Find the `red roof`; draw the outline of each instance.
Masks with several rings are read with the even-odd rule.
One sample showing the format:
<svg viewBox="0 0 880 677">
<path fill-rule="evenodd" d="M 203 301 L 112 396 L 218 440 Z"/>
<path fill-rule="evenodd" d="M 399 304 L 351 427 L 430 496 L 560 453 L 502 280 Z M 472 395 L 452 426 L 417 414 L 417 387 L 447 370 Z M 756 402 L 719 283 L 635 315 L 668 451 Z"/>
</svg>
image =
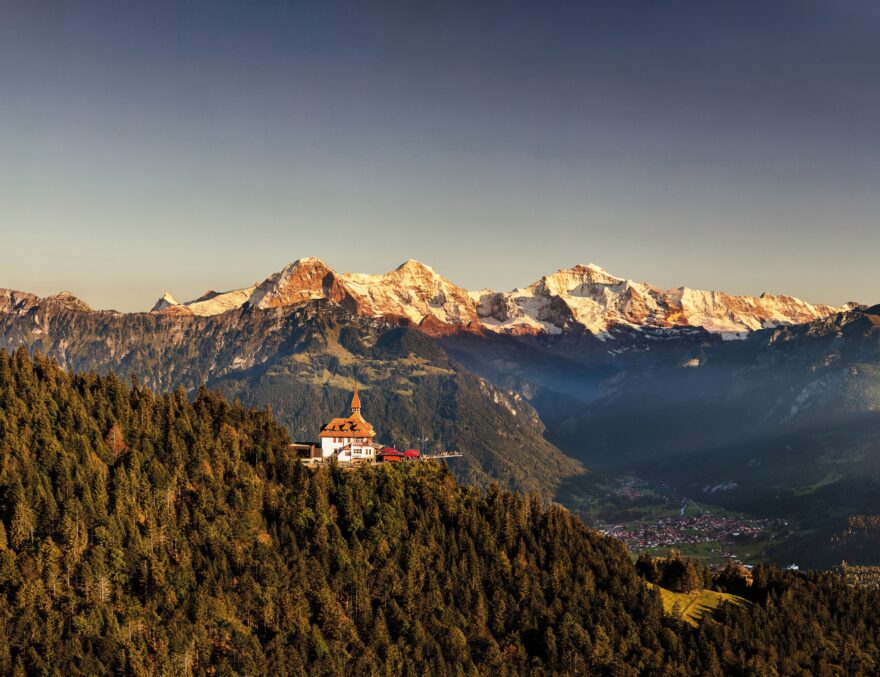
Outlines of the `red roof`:
<svg viewBox="0 0 880 677">
<path fill-rule="evenodd" d="M 411 449 L 404 452 L 403 451 L 403 456 L 410 458 L 416 458 L 420 456 L 420 452 L 419 451 L 414 449 Z"/>
<path fill-rule="evenodd" d="M 371 424 L 364 420 L 359 411 L 354 411 L 350 417 L 346 418 L 334 418 L 332 421 L 321 428 L 320 437 L 363 438 L 373 438 L 376 434 Z"/>
</svg>

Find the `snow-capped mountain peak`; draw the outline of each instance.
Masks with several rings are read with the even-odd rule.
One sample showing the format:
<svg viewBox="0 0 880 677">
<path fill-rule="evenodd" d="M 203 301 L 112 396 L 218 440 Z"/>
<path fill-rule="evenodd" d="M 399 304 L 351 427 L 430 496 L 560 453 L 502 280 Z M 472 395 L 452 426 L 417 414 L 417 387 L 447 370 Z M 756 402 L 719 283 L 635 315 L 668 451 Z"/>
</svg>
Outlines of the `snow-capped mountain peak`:
<svg viewBox="0 0 880 677">
<path fill-rule="evenodd" d="M 401 270 L 422 271 L 433 274 L 436 274 L 433 268 L 417 260 L 410 258 L 398 266 L 395 270 Z"/>
<path fill-rule="evenodd" d="M 156 302 L 150 312 L 159 312 L 172 307 L 176 307 L 181 305 L 169 291 L 166 291 L 160 299 Z"/>
<path fill-rule="evenodd" d="M 528 287 L 504 294 L 488 291 L 471 296 L 476 300 L 481 324 L 488 329 L 509 333 L 561 333 L 578 324 L 595 335 L 606 336 L 614 326 L 666 328 L 680 326 L 700 327 L 728 338 L 740 337 L 753 330 L 773 326 L 806 322 L 854 307 L 850 305 L 839 308 L 810 304 L 792 297 L 764 294 L 760 297 L 732 296 L 722 292 L 696 290 L 685 287 L 665 291 L 652 285 L 615 276 L 593 263 L 559 270 L 540 279 Z"/>
<path fill-rule="evenodd" d="M 529 287 L 537 291 L 549 294 L 568 294 L 580 296 L 587 295 L 595 291 L 601 286 L 615 286 L 623 284 L 627 281 L 611 275 L 600 267 L 593 264 L 587 265 L 577 265 L 571 268 L 558 270 L 554 273 L 543 277 Z"/>
<path fill-rule="evenodd" d="M 306 257 L 290 263 L 280 271 L 272 275 L 257 286 L 247 303 L 251 306 L 263 309 L 291 305 L 305 301 L 321 298 L 329 298 L 334 301 L 340 301 L 345 294 L 337 284 L 336 273 L 321 260 L 315 257 Z"/>
<path fill-rule="evenodd" d="M 838 308 L 811 304 L 794 297 L 764 293 L 760 297 L 734 296 L 722 292 L 699 290 L 683 287 L 667 290 L 613 275 L 597 264 L 577 265 L 548 274 L 526 287 L 507 292 L 488 290 L 468 291 L 445 278 L 429 266 L 411 258 L 385 274 L 338 273 L 317 257 L 306 257 L 294 261 L 256 285 L 223 293 L 210 292 L 192 302 L 180 303 L 168 292 L 154 307 L 152 312 L 191 313 L 198 315 L 214 315 L 246 305 L 260 309 L 284 307 L 325 298 L 361 316 L 404 319 L 433 334 L 466 329 L 516 334 L 558 334 L 579 328 L 606 339 L 615 327 L 641 328 L 700 327 L 728 338 L 740 337 L 753 330 L 814 320 L 856 306 L 852 303 Z"/>
<path fill-rule="evenodd" d="M 47 297 L 44 301 L 61 306 L 69 310 L 74 310 L 84 312 L 89 312 L 93 309 L 89 305 L 77 297 L 72 293 L 68 291 L 62 291 L 57 294 Z"/>
<path fill-rule="evenodd" d="M 444 327 L 453 328 L 471 325 L 477 321 L 475 304 L 466 290 L 456 285 L 423 263 L 410 259 L 393 270 L 382 275 L 368 275 L 349 273 L 340 276 L 351 296 L 362 313 L 373 316 L 396 317 L 405 318 L 431 332 L 443 331 Z"/>
</svg>

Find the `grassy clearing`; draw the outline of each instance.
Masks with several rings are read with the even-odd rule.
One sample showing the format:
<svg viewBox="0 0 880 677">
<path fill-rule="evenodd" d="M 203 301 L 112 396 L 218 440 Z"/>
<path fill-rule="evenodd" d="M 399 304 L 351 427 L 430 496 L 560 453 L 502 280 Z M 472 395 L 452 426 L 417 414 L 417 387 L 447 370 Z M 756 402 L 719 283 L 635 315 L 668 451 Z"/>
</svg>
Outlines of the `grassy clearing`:
<svg viewBox="0 0 880 677">
<path fill-rule="evenodd" d="M 747 602 L 743 598 L 727 593 L 718 592 L 705 589 L 688 593 L 676 593 L 648 582 L 648 586 L 657 588 L 660 592 L 665 614 L 672 614 L 677 603 L 680 610 L 682 620 L 692 625 L 696 626 L 705 614 L 710 613 L 724 603 L 729 602 L 736 604 L 741 604 Z"/>
<path fill-rule="evenodd" d="M 840 472 L 832 471 L 832 472 L 812 484 L 795 488 L 792 491 L 793 495 L 798 496 L 802 496 L 810 494 L 825 486 L 832 484 L 840 480 L 844 477 Z"/>
<path fill-rule="evenodd" d="M 697 543 L 679 543 L 672 546 L 665 546 L 643 549 L 651 555 L 661 557 L 666 555 L 671 549 L 675 549 L 684 557 L 700 560 L 704 565 L 723 565 L 732 557 L 746 564 L 756 564 L 768 559 L 767 550 L 772 545 L 779 545 L 785 539 L 767 537 L 746 539 L 739 541 L 721 540 Z M 637 553 L 632 556 L 636 557 Z"/>
</svg>

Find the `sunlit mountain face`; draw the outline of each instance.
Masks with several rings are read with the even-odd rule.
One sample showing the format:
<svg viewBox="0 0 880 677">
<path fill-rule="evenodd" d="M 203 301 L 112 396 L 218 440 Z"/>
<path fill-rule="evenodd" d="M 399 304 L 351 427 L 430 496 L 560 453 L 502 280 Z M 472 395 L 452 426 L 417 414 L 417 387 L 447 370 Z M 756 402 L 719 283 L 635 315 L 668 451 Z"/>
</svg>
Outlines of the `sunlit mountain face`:
<svg viewBox="0 0 880 677">
<path fill-rule="evenodd" d="M 470 291 L 460 287 L 426 265 L 411 259 L 386 274 L 338 273 L 316 257 L 299 259 L 258 284 L 226 292 L 209 291 L 196 299 L 180 304 L 169 291 L 159 299 L 151 312 L 214 316 L 238 307 L 277 308 L 321 298 L 336 302 L 361 316 L 405 319 L 428 333 L 453 333 L 460 330 L 485 331 L 507 334 L 560 334 L 572 331 L 585 331 L 605 340 L 613 329 L 701 328 L 727 338 L 739 338 L 756 329 L 805 322 L 854 307 L 855 303 L 836 308 L 787 296 L 734 296 L 721 292 L 709 292 L 682 287 L 669 290 L 613 276 L 594 263 L 556 271 L 527 286 L 508 292 L 487 290 Z"/>
</svg>

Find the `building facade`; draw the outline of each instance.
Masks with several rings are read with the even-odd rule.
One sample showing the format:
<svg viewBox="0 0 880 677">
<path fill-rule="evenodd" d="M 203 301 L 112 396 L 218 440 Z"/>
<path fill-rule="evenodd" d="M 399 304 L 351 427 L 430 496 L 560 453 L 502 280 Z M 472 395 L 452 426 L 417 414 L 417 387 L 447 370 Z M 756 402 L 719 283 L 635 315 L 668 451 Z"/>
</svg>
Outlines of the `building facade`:
<svg viewBox="0 0 880 677">
<path fill-rule="evenodd" d="M 372 425 L 363 418 L 360 412 L 361 406 L 357 384 L 355 387 L 351 407 L 351 416 L 343 418 L 335 418 L 329 423 L 322 427 L 320 434 L 322 459 L 327 460 L 335 456 L 340 463 L 369 464 L 376 462 L 376 450 L 373 444 L 373 439 L 376 435 Z"/>
</svg>

